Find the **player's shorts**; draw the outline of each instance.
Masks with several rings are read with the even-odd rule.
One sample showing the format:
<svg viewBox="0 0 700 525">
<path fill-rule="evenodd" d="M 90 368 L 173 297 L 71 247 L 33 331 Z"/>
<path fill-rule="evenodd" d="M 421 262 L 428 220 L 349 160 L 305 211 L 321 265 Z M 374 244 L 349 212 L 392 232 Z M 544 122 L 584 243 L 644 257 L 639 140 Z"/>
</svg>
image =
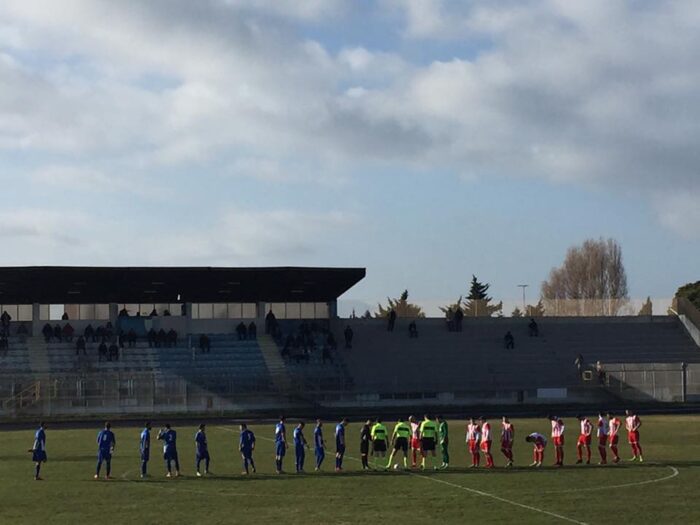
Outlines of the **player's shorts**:
<svg viewBox="0 0 700 525">
<path fill-rule="evenodd" d="M 338 443 L 336 443 L 336 454 L 344 454 L 346 449 L 346 446 Z"/>
<path fill-rule="evenodd" d="M 579 436 L 577 443 L 578 445 L 587 446 L 591 446 L 592 436 L 583 434 Z"/>
<path fill-rule="evenodd" d="M 470 453 L 477 453 L 479 450 L 479 446 L 477 441 L 475 440 L 469 440 L 468 443 L 468 449 Z"/>
<path fill-rule="evenodd" d="M 599 446 L 605 447 L 607 443 L 608 439 L 608 436 L 606 435 L 600 435 L 599 437 L 598 435 Z"/>
<path fill-rule="evenodd" d="M 377 440 L 373 442 L 373 448 L 375 452 L 386 452 L 387 448 L 387 444 L 385 440 Z"/>
<path fill-rule="evenodd" d="M 369 452 L 369 441 L 361 441 L 360 446 L 360 450 L 361 454 L 368 454 Z"/>
<path fill-rule="evenodd" d="M 37 463 L 42 462 L 46 462 L 47 460 L 47 455 L 45 451 L 43 450 L 34 450 L 32 456 L 32 461 Z"/>
<path fill-rule="evenodd" d="M 534 448 L 537 452 L 541 452 L 545 450 L 546 444 L 547 443 L 536 443 L 534 444 Z"/>
<path fill-rule="evenodd" d="M 411 440 L 410 444 L 411 448 L 417 450 L 421 449 L 421 440 L 418 438 L 412 437 Z"/>
<path fill-rule="evenodd" d="M 196 453 L 196 459 L 199 460 L 210 460 L 210 457 L 208 451 L 204 451 L 202 452 Z"/>
<path fill-rule="evenodd" d="M 244 458 L 248 459 L 252 458 L 252 454 L 253 452 L 252 448 L 244 448 L 240 450 L 241 454 Z"/>
<path fill-rule="evenodd" d="M 480 444 L 480 449 L 485 453 L 490 453 L 492 442 L 490 441 L 482 441 Z"/>
<path fill-rule="evenodd" d="M 394 450 L 397 451 L 401 450 L 405 453 L 407 453 L 408 449 L 408 438 L 404 437 L 397 437 L 394 444 Z"/>
<path fill-rule="evenodd" d="M 421 443 L 423 452 L 424 451 L 435 451 L 435 439 L 433 438 L 422 438 Z"/>
<path fill-rule="evenodd" d="M 277 442 L 276 445 L 276 456 L 280 457 L 284 457 L 286 453 L 286 444 L 283 442 Z"/>
<path fill-rule="evenodd" d="M 628 434 L 628 442 L 631 444 L 635 444 L 639 443 L 639 431 L 629 431 Z"/>
<path fill-rule="evenodd" d="M 176 461 L 178 460 L 178 456 L 177 449 L 173 448 L 169 448 L 164 450 L 163 458 L 167 461 L 167 460 Z"/>
<path fill-rule="evenodd" d="M 501 448 L 507 450 L 509 450 L 513 448 L 513 442 L 511 441 L 502 441 L 501 444 Z"/>
<path fill-rule="evenodd" d="M 618 445 L 619 440 L 619 436 L 616 434 L 609 437 L 609 443 L 611 446 L 615 446 Z"/>
<path fill-rule="evenodd" d="M 150 449 L 148 449 L 146 450 L 141 452 L 141 461 L 149 461 L 150 459 Z"/>
<path fill-rule="evenodd" d="M 564 445 L 564 437 L 562 436 L 556 436 L 552 438 L 552 442 L 555 447 L 565 446 Z"/>
<path fill-rule="evenodd" d="M 112 455 L 110 451 L 106 450 L 106 451 L 102 450 L 98 451 L 98 462 L 109 461 L 111 461 L 112 457 Z"/>
</svg>

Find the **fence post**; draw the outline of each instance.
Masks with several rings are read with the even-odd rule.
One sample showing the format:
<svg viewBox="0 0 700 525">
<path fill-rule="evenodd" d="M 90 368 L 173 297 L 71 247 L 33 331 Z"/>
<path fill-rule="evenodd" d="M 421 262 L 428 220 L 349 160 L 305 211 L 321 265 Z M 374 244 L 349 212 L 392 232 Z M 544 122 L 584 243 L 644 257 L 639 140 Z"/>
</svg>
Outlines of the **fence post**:
<svg viewBox="0 0 700 525">
<path fill-rule="evenodd" d="M 684 404 L 687 400 L 687 365 L 684 361 L 681 365 L 681 399 Z"/>
</svg>

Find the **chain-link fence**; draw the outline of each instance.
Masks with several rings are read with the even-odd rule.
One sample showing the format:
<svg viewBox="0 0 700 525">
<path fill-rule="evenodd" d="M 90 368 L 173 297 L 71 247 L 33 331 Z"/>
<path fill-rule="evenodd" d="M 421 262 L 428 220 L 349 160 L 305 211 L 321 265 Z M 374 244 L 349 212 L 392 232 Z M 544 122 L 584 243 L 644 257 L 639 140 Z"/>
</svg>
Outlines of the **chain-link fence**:
<svg viewBox="0 0 700 525">
<path fill-rule="evenodd" d="M 700 364 L 670 363 L 655 363 L 651 364 L 605 364 L 606 385 L 610 392 L 624 399 L 629 400 L 656 402 L 700 402 Z"/>
</svg>

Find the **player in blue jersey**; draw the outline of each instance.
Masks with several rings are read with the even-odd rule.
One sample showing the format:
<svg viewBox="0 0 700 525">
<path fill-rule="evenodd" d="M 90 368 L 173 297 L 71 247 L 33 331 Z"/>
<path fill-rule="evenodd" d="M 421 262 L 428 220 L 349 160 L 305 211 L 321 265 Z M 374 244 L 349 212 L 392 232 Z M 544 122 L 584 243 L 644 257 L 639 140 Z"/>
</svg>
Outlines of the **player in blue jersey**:
<svg viewBox="0 0 700 525">
<path fill-rule="evenodd" d="M 105 479 L 110 479 L 111 471 L 111 463 L 112 455 L 116 446 L 116 439 L 114 434 L 111 430 L 111 424 L 106 421 L 104 429 L 99 432 L 97 437 L 98 455 L 94 479 L 98 480 L 102 464 L 104 462 L 106 466 L 106 472 Z"/>
<path fill-rule="evenodd" d="M 308 444 L 303 434 L 303 430 L 305 425 L 304 422 L 300 422 L 293 432 L 293 439 L 295 447 L 296 471 L 298 473 L 303 473 L 303 470 L 305 458 L 305 451 L 308 447 Z"/>
<path fill-rule="evenodd" d="M 27 451 L 32 453 L 32 460 L 35 464 L 35 473 L 34 480 L 42 480 L 40 473 L 42 463 L 47 462 L 46 445 L 46 437 L 45 430 L 46 426 L 44 422 L 41 422 L 39 427 L 35 434 L 34 442 L 32 448 Z"/>
<path fill-rule="evenodd" d="M 283 473 L 282 467 L 283 461 L 288 445 L 286 435 L 285 418 L 281 416 L 275 428 L 276 466 L 276 471 L 278 475 Z"/>
<path fill-rule="evenodd" d="M 345 452 L 346 448 L 346 443 L 345 432 L 348 422 L 347 418 L 343 418 L 340 423 L 336 425 L 335 433 L 336 447 L 336 459 L 335 472 L 342 472 L 342 465 Z"/>
<path fill-rule="evenodd" d="M 209 475 L 210 456 L 209 456 L 207 439 L 205 432 L 205 424 L 200 424 L 199 429 L 195 436 L 196 454 L 196 473 L 197 477 L 201 477 L 202 475 L 200 471 L 200 464 L 202 460 L 205 462 L 205 475 Z"/>
<path fill-rule="evenodd" d="M 325 441 L 323 437 L 322 425 L 322 421 L 318 418 L 316 421 L 316 426 L 314 430 L 314 437 L 315 451 L 316 465 L 315 470 L 319 471 L 324 460 L 325 456 Z"/>
<path fill-rule="evenodd" d="M 175 470 L 175 477 L 180 477 L 180 469 L 176 443 L 177 436 L 176 431 L 171 428 L 170 424 L 166 424 L 158 433 L 157 439 L 163 441 L 163 455 L 166 465 L 166 477 L 172 477 L 172 465 L 174 462 Z"/>
<path fill-rule="evenodd" d="M 253 432 L 247 428 L 247 424 L 243 423 L 240 426 L 241 433 L 240 437 L 239 448 L 243 463 L 243 470 L 242 474 L 249 475 L 249 465 L 252 469 L 252 473 L 257 473 L 252 455 L 255 448 L 255 437 Z"/>
<path fill-rule="evenodd" d="M 151 423 L 146 421 L 144 429 L 141 433 L 140 438 L 140 442 L 139 449 L 140 447 L 141 465 L 141 478 L 147 478 L 147 468 L 150 457 L 151 431 Z"/>
</svg>

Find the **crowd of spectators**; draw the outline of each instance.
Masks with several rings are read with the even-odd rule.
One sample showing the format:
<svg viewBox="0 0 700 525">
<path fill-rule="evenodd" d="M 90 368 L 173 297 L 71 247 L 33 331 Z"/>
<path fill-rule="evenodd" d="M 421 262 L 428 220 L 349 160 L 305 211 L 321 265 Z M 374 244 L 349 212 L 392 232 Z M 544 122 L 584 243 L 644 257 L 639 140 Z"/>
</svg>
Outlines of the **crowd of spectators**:
<svg viewBox="0 0 700 525">
<path fill-rule="evenodd" d="M 320 349 L 320 359 L 323 364 L 334 364 L 334 354 L 337 349 L 338 345 L 334 335 L 326 326 L 315 322 L 303 321 L 285 335 L 278 324 L 271 326 L 273 338 L 281 348 L 281 355 L 287 360 L 297 363 L 309 363 L 314 355 L 317 355 Z M 346 333 L 346 347 L 348 345 Z"/>
</svg>

